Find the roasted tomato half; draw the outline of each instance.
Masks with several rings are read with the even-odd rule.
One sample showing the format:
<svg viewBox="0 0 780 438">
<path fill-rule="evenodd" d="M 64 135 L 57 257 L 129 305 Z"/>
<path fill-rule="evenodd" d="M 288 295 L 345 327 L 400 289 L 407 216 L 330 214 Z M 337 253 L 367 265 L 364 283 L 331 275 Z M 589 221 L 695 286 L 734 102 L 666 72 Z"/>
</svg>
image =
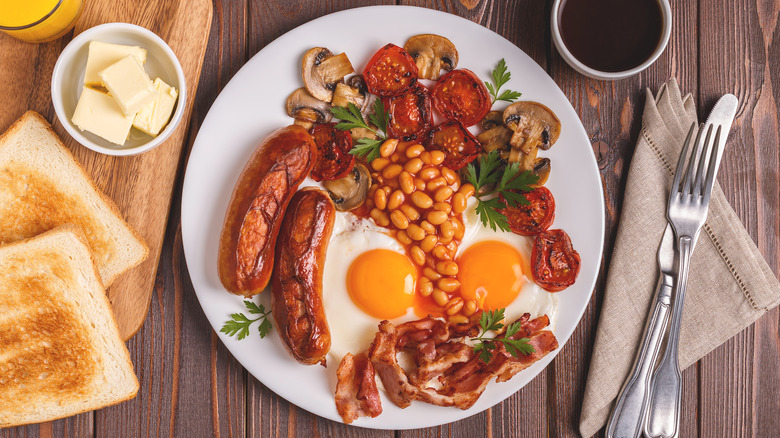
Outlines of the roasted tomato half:
<svg viewBox="0 0 780 438">
<path fill-rule="evenodd" d="M 434 128 L 430 131 L 426 145 L 430 149 L 445 151 L 446 156 L 444 165 L 454 170 L 460 169 L 473 160 L 482 152 L 482 148 L 480 144 L 476 139 L 461 123 L 456 120 L 449 120 Z"/>
<path fill-rule="evenodd" d="M 532 251 L 532 274 L 536 283 L 549 292 L 555 292 L 560 291 L 575 283 L 580 269 L 580 256 L 573 248 L 569 237 L 565 231 L 558 229 L 540 232 L 536 237 Z"/>
<path fill-rule="evenodd" d="M 316 181 L 341 179 L 346 176 L 354 168 L 355 157 L 348 152 L 352 149 L 352 139 L 349 131 L 344 131 L 335 129 L 335 123 L 327 123 L 315 126 L 311 130 L 311 134 L 316 144 L 318 152 L 318 157 L 314 167 L 311 173 L 311 177 Z"/>
<path fill-rule="evenodd" d="M 431 102 L 429 91 L 424 86 L 418 85 L 414 85 L 408 90 L 400 95 L 384 99 L 384 105 L 389 117 L 388 130 L 391 137 L 401 139 L 405 141 L 410 141 L 418 139 L 423 139 L 430 129 L 432 122 Z"/>
<path fill-rule="evenodd" d="M 530 205 L 522 205 L 518 204 L 514 207 L 506 207 L 502 212 L 507 218 L 510 228 L 514 233 L 527 236 L 535 235 L 548 229 L 551 225 L 554 219 L 555 211 L 555 202 L 552 194 L 546 187 L 539 187 L 522 195 L 529 201 Z"/>
<path fill-rule="evenodd" d="M 450 72 L 441 77 L 432 90 L 433 107 L 442 114 L 445 118 L 458 120 L 466 127 L 472 126 L 482 120 L 489 111 L 491 106 L 491 100 L 487 89 L 483 82 L 472 72 L 466 69 L 459 69 Z"/>
<path fill-rule="evenodd" d="M 416 83 L 418 72 L 416 65 L 412 57 L 403 49 L 393 44 L 388 44 L 375 53 L 364 69 L 363 74 L 368 91 L 381 97 L 389 97 L 403 93 Z"/>
</svg>

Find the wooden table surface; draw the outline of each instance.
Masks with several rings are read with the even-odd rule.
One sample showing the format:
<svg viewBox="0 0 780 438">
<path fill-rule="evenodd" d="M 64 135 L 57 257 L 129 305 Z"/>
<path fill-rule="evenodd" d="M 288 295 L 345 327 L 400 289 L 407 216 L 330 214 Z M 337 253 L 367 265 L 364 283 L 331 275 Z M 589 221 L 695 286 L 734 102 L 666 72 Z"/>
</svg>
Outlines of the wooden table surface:
<svg viewBox="0 0 780 438">
<path fill-rule="evenodd" d="M 646 86 L 654 90 L 670 77 L 677 78 L 683 93 L 692 92 L 701 115 L 708 111 L 722 93 L 734 93 L 741 103 L 718 178 L 727 197 L 776 275 L 780 275 L 780 163 L 778 119 L 780 94 L 780 0 L 672 0 L 673 26 L 669 47 L 655 64 L 638 76 L 611 83 L 590 79 L 573 71 L 554 50 L 548 26 L 551 0 L 451 0 L 398 2 L 446 11 L 477 22 L 512 41 L 544 68 L 568 96 L 588 132 L 604 184 L 606 207 L 606 236 L 604 261 L 593 296 L 577 330 L 550 366 L 522 390 L 495 407 L 464 420 L 434 428 L 409 431 L 375 431 L 347 426 L 317 417 L 288 403 L 255 380 L 226 350 L 209 325 L 194 294 L 183 255 L 180 228 L 180 196 L 187 155 L 183 155 L 150 308 L 143 327 L 127 344 L 142 387 L 135 399 L 120 405 L 45 424 L 0 430 L 0 437 L 60 436 L 137 437 L 162 436 L 179 437 L 268 437 L 283 436 L 385 437 L 578 436 L 579 416 L 613 242 L 620 216 L 623 189 L 638 133 Z M 780 430 L 780 311 L 775 309 L 684 372 L 683 437 L 776 436 Z M 295 1 L 215 0 L 212 27 L 185 147 L 189 150 L 215 97 L 247 60 L 275 38 L 301 24 L 332 12 L 374 3 L 366 1 Z"/>
</svg>

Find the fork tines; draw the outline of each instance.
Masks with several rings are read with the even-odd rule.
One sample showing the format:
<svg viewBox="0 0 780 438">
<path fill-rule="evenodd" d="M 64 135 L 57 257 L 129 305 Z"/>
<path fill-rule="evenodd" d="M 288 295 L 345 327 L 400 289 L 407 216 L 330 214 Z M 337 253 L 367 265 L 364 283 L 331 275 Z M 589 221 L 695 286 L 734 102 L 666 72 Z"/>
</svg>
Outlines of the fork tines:
<svg viewBox="0 0 780 438">
<path fill-rule="evenodd" d="M 695 137 L 695 141 L 691 142 L 691 138 L 696 127 L 694 122 L 690 128 L 679 159 L 672 186 L 671 193 L 678 195 L 693 195 L 702 197 L 701 201 L 706 204 L 709 200 L 717 166 L 718 152 L 722 127 L 718 124 L 714 140 L 710 141 L 715 125 L 709 125 L 703 140 L 701 139 L 705 124 L 700 125 Z M 686 161 L 688 162 L 688 167 L 685 173 L 682 190 L 680 188 L 680 181 Z M 693 150 L 689 155 L 688 151 L 692 144 L 694 145 Z M 709 160 L 709 166 L 705 165 Z"/>
</svg>

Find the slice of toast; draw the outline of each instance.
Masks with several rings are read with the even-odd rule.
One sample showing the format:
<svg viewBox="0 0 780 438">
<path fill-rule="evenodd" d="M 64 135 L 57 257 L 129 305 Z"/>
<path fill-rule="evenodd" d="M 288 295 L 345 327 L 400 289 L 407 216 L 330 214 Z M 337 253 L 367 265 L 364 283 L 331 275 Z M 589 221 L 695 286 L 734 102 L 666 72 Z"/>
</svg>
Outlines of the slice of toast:
<svg viewBox="0 0 780 438">
<path fill-rule="evenodd" d="M 36 112 L 28 111 L 0 137 L 0 244 L 32 237 L 64 223 L 72 223 L 81 227 L 86 236 L 104 285 L 109 286 L 117 276 L 142 262 L 147 256 L 149 251 L 144 241 L 132 227 L 124 221 L 114 203 L 96 187 L 94 183 L 53 131 L 47 121 Z"/>
<path fill-rule="evenodd" d="M 106 295 L 81 228 L 71 224 L 65 224 L 36 237 L 0 246 L 0 355 L 0 428 L 52 420 L 118 403 L 134 397 L 139 387 L 127 349 L 121 339 Z"/>
</svg>

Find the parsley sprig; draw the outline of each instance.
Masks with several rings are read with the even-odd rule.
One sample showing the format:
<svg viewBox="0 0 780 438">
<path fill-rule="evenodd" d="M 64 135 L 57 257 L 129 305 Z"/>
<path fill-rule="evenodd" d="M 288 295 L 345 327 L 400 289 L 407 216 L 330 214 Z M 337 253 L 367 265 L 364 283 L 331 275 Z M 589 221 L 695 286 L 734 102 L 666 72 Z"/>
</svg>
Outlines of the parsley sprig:
<svg viewBox="0 0 780 438">
<path fill-rule="evenodd" d="M 494 311 L 483 312 L 479 320 L 481 332 L 479 336 L 470 339 L 477 344 L 474 347 L 474 352 L 479 354 L 480 359 L 485 363 L 488 363 L 492 357 L 491 350 L 495 350 L 500 342 L 512 356 L 517 357 L 519 354 L 528 355 L 536 351 L 529 342 L 529 338 L 511 339 L 521 328 L 521 322 L 517 321 L 507 326 L 504 336 L 491 338 L 484 336 L 487 332 L 500 330 L 505 326 L 502 322 L 504 318 L 505 309 L 501 308 Z"/>
<path fill-rule="evenodd" d="M 389 116 L 386 112 L 381 100 L 377 99 L 374 103 L 373 108 L 373 113 L 368 117 L 370 122 L 379 129 L 374 129 L 366 123 L 359 109 L 355 104 L 350 102 L 347 108 L 336 106 L 332 108 L 332 112 L 335 117 L 343 121 L 335 125 L 335 129 L 348 130 L 355 128 L 362 128 L 367 129 L 377 135 L 378 139 L 372 139 L 364 137 L 358 140 L 349 153 L 357 156 L 364 157 L 369 163 L 378 157 L 381 144 L 387 139 L 387 126 L 389 122 Z"/>
<path fill-rule="evenodd" d="M 471 162 L 467 168 L 467 179 L 475 188 L 477 194 L 475 196 L 478 201 L 476 211 L 483 225 L 495 231 L 497 228 L 503 231 L 510 230 L 507 218 L 502 212 L 503 208 L 530 204 L 523 194 L 517 191 L 526 192 L 532 190 L 531 185 L 536 183 L 540 177 L 530 171 L 520 172 L 519 163 L 512 163 L 503 168 L 498 152 L 494 150 L 487 154 L 480 157 L 478 168 Z M 496 185 L 493 190 L 483 194 L 479 194 L 481 188 L 489 185 Z M 490 196 L 499 194 L 504 198 L 504 202 L 497 196 Z"/>
<path fill-rule="evenodd" d="M 259 314 L 260 316 L 255 319 L 250 319 L 242 313 L 237 313 L 231 314 L 231 320 L 226 321 L 220 331 L 230 336 L 238 334 L 237 339 L 241 340 L 245 338 L 249 335 L 249 328 L 251 324 L 259 320 L 262 320 L 258 328 L 259 334 L 262 339 L 270 332 L 272 326 L 268 316 L 272 311 L 266 311 L 264 305 L 258 305 L 253 302 L 248 300 L 243 300 L 249 314 Z"/>
<path fill-rule="evenodd" d="M 485 80 L 485 84 L 492 97 L 492 105 L 497 101 L 503 101 L 512 102 L 517 99 L 523 94 L 520 92 L 508 89 L 499 94 L 500 88 L 510 80 L 511 74 L 507 69 L 505 60 L 502 58 L 492 72 L 492 78 L 493 82 L 492 84 Z"/>
</svg>

